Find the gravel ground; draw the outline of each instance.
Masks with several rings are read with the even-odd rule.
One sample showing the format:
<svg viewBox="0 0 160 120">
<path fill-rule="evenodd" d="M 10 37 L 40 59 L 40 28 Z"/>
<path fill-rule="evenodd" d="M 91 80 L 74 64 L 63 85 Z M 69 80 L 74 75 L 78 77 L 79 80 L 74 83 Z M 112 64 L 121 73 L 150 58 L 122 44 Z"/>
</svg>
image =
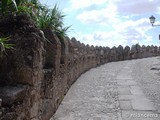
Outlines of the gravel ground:
<svg viewBox="0 0 160 120">
<path fill-rule="evenodd" d="M 135 95 L 129 92 L 132 91 L 140 91 L 141 88 L 144 94 L 143 97 L 145 100 L 153 102 L 156 108 L 156 115 L 158 110 L 160 113 L 160 75 L 159 70 L 154 69 L 160 68 L 160 57 L 155 57 L 151 58 L 141 59 L 126 61 L 108 63 L 99 67 L 90 70 L 84 74 L 80 76 L 76 82 L 72 86 L 65 97 L 54 116 L 49 120 L 160 120 L 160 115 L 156 119 L 132 118 L 129 119 L 127 115 L 135 115 L 130 113 L 136 113 L 132 106 L 137 106 L 133 103 L 127 105 L 125 101 L 120 101 L 118 96 L 124 97 L 123 94 L 130 93 L 129 96 L 134 97 Z M 138 113 L 151 114 L 155 112 L 142 110 Z M 134 98 L 127 102 L 135 102 Z M 121 86 L 126 84 L 128 87 Z M 146 107 L 147 101 L 144 105 Z M 140 89 L 136 90 L 136 89 L 140 87 Z M 122 103 L 122 107 L 121 107 L 120 103 Z M 143 109 L 143 104 L 141 108 Z M 128 108 L 124 110 L 123 108 Z M 127 81 L 126 83 L 123 81 Z M 119 88 L 119 84 L 121 85 Z M 139 111 L 139 107 L 138 109 L 137 111 Z M 119 90 L 120 88 L 120 94 Z M 133 116 L 136 117 L 138 116 Z"/>
<path fill-rule="evenodd" d="M 160 112 L 160 71 L 158 70 L 150 70 L 154 68 L 155 68 L 159 69 L 160 67 L 160 57 L 152 57 L 154 58 L 150 58 L 144 59 L 136 60 L 136 63 L 134 67 L 133 68 L 132 76 L 134 76 L 135 80 L 140 85 L 143 90 L 143 91 L 148 98 L 155 104 L 156 109 Z"/>
</svg>

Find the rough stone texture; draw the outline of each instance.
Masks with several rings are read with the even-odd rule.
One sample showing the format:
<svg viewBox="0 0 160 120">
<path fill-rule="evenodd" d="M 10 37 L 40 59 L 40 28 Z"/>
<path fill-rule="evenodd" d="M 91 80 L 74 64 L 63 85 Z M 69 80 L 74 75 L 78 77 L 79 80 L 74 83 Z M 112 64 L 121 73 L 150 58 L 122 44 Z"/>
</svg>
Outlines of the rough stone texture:
<svg viewBox="0 0 160 120">
<path fill-rule="evenodd" d="M 3 103 L 1 100 L 0 105 L 1 107 L 1 103 L 5 104 L 6 105 L 12 105 L 13 103 L 22 101 L 24 96 L 25 96 L 26 92 L 25 94 L 26 88 L 26 86 L 18 85 L 14 86 L 10 86 L 0 87 L 0 99 L 1 97 L 3 99 Z"/>
<path fill-rule="evenodd" d="M 2 99 L 0 99 L 0 108 L 2 105 Z"/>
<path fill-rule="evenodd" d="M 0 99 L 0 118 L 2 115 L 2 107 L 1 109 L 2 105 L 2 99 Z"/>
<path fill-rule="evenodd" d="M 11 50 L 7 50 L 7 54 L 0 58 L 0 76 L 0 86 L 6 90 L 7 86 L 24 85 L 26 86 L 25 92 L 18 92 L 18 94 L 13 94 L 13 99 L 17 95 L 20 96 L 23 94 L 23 99 L 15 99 L 11 102 L 5 103 L 0 106 L 0 113 L 2 110 L 2 115 L 0 118 L 0 120 L 48 120 L 54 114 L 65 95 L 70 87 L 77 79 L 82 73 L 92 68 L 103 64 L 109 62 L 147 57 L 156 56 L 160 54 L 159 48 L 154 46 L 148 47 L 143 46 L 143 50 L 139 45 L 132 46 L 131 51 L 128 46 L 123 49 L 122 46 L 110 48 L 108 47 L 102 47 L 85 45 L 81 43 L 74 38 L 71 39 L 67 37 L 63 39 L 59 39 L 55 33 L 48 29 L 44 30 L 44 34 L 46 38 L 49 42 L 45 41 L 43 34 L 40 30 L 36 28 L 33 22 L 31 21 L 29 16 L 25 14 L 21 14 L 13 19 L 9 19 L 0 21 L 0 33 L 11 36 L 11 43 L 15 43 L 15 49 Z M 7 94 L 2 99 L 0 95 L 0 97 L 3 101 Z M 14 102 L 14 101 L 18 100 L 18 102 Z"/>
</svg>

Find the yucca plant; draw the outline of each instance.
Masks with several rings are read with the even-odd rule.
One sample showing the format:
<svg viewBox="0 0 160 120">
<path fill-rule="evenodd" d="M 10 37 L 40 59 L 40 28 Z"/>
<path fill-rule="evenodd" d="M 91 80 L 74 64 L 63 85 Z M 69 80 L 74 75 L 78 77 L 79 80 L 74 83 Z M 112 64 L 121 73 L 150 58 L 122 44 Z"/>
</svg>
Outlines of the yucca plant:
<svg viewBox="0 0 160 120">
<path fill-rule="evenodd" d="M 21 12 L 34 13 L 38 8 L 40 4 L 39 4 L 38 0 L 1 0 L 0 3 L 0 10 L 1 16 L 7 15 L 11 15 L 9 14 L 13 15 L 13 14 Z"/>
<path fill-rule="evenodd" d="M 39 11 L 43 9 L 43 5 L 40 4 L 39 0 L 23 0 L 23 2 L 20 3 L 18 6 L 19 8 L 22 8 L 22 10 L 23 10 L 25 11 L 28 12 L 28 11 L 26 11 L 25 9 L 28 9 L 32 16 L 35 16 L 36 14 L 39 14 Z M 20 1 L 20 0 L 19 0 Z M 21 1 L 22 1 L 22 0 Z"/>
<path fill-rule="evenodd" d="M 40 10 L 36 17 L 36 23 L 38 27 L 42 30 L 46 29 L 50 29 L 56 33 L 57 33 L 58 36 L 63 38 L 66 34 L 67 30 L 71 27 L 70 26 L 66 27 L 64 27 L 63 18 L 64 20 L 65 15 L 60 11 L 59 10 L 56 4 L 53 9 L 48 9 L 48 8 L 44 6 L 43 9 Z"/>
<path fill-rule="evenodd" d="M 66 27 L 64 27 L 64 21 L 63 21 L 65 16 L 67 15 L 65 15 L 58 9 L 57 5 L 55 5 L 51 12 L 51 16 L 52 20 L 51 18 L 53 24 L 51 25 L 53 30 L 54 31 L 55 31 L 60 38 L 62 38 L 67 35 L 66 34 L 67 30 L 71 27 L 70 26 Z"/>
<path fill-rule="evenodd" d="M 17 9 L 17 5 L 15 0 L 1 0 L 0 3 L 0 7 L 1 15 L 9 14 L 14 11 L 15 11 L 19 10 Z"/>
<path fill-rule="evenodd" d="M 47 8 L 48 7 L 44 7 L 44 8 L 42 11 L 41 9 L 38 15 L 37 13 L 37 19 L 36 20 L 38 21 L 36 21 L 39 28 L 43 30 L 44 29 L 49 28 L 50 29 L 54 29 L 55 27 L 55 23 L 56 25 L 59 21 L 59 18 L 57 17 L 58 11 L 56 5 L 52 10 Z"/>
<path fill-rule="evenodd" d="M 9 44 L 8 41 L 9 41 L 9 37 L 3 37 L 5 38 L 0 38 L 0 54 L 1 58 L 4 52 L 5 54 L 6 49 L 10 49 L 13 48 L 14 45 L 13 44 Z"/>
<path fill-rule="evenodd" d="M 56 34 L 57 34 L 59 38 L 63 38 L 68 35 L 67 34 L 68 29 L 72 26 L 67 26 L 69 27 L 63 27 L 59 28 L 56 30 Z"/>
</svg>

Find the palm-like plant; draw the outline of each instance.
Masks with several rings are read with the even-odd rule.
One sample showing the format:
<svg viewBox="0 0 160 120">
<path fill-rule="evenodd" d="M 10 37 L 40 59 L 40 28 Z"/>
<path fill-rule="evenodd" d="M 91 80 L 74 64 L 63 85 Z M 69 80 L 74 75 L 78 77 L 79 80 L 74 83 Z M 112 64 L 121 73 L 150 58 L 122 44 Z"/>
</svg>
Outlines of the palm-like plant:
<svg viewBox="0 0 160 120">
<path fill-rule="evenodd" d="M 16 14 L 14 13 L 21 12 L 29 12 L 29 13 L 33 12 L 37 9 L 39 4 L 38 0 L 1 0 L 0 3 L 0 11 L 1 15 Z"/>
<path fill-rule="evenodd" d="M 0 9 L 2 15 L 8 14 L 12 11 L 17 11 L 17 5 L 15 0 L 1 0 L 0 5 L 1 6 Z"/>
<path fill-rule="evenodd" d="M 44 8 L 40 10 L 39 13 L 38 15 L 37 13 L 36 22 L 38 27 L 43 30 L 46 29 L 50 29 L 54 31 L 56 33 L 57 33 L 58 36 L 62 38 L 65 36 L 67 31 L 70 27 L 71 26 L 65 27 L 64 26 L 63 20 L 65 16 L 61 11 L 60 12 L 57 6 L 56 4 L 53 9 L 49 9 L 46 7 L 42 7 Z"/>
</svg>

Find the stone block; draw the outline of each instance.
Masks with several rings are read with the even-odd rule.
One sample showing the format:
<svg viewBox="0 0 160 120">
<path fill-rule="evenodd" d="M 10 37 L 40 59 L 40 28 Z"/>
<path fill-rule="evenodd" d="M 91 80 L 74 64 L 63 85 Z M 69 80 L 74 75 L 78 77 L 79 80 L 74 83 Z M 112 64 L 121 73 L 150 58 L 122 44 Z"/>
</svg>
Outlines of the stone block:
<svg viewBox="0 0 160 120">
<path fill-rule="evenodd" d="M 132 108 L 131 101 L 120 101 L 120 108 L 123 110 L 132 110 Z"/>
<path fill-rule="evenodd" d="M 143 110 L 150 111 L 148 110 L 152 111 L 155 111 L 156 110 L 153 104 L 150 100 L 146 99 L 136 99 L 138 100 L 135 99 L 133 100 L 132 101 L 132 105 L 134 110 Z"/>
<path fill-rule="evenodd" d="M 143 95 L 118 95 L 119 100 L 131 100 L 135 99 L 136 100 L 140 98 L 142 99 L 146 99 L 147 98 Z"/>
<path fill-rule="evenodd" d="M 126 87 L 127 88 L 123 87 L 125 88 L 120 87 L 119 89 L 118 87 L 118 94 L 121 95 L 131 95 L 130 89 L 129 89 Z"/>
<path fill-rule="evenodd" d="M 18 85 L 14 86 L 10 86 L 0 87 L 0 98 L 2 98 L 3 102 L 2 100 L 2 104 L 9 105 L 10 105 L 16 102 L 22 101 L 24 99 L 26 90 L 28 88 L 24 85 Z"/>
</svg>

